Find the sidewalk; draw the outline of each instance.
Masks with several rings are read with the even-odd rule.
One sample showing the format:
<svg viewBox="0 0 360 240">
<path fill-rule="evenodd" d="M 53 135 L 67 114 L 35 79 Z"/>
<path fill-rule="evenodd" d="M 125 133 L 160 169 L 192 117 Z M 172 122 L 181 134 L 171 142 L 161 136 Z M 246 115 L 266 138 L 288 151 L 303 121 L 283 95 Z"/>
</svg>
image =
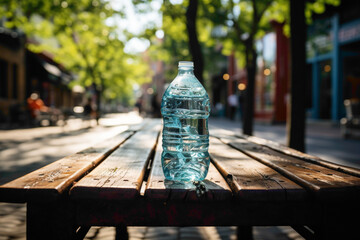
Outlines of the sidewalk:
<svg viewBox="0 0 360 240">
<path fill-rule="evenodd" d="M 59 126 L 6 130 L 0 130 L 0 184 L 4 183 L 19 177 L 59 159 L 82 150 L 95 144 L 101 141 L 111 137 L 122 131 L 126 130 L 131 125 L 139 123 L 143 120 L 135 113 L 119 114 L 107 115 L 99 121 L 98 127 L 95 120 L 89 121 L 82 121 L 79 119 L 73 119 L 64 127 Z"/>
</svg>

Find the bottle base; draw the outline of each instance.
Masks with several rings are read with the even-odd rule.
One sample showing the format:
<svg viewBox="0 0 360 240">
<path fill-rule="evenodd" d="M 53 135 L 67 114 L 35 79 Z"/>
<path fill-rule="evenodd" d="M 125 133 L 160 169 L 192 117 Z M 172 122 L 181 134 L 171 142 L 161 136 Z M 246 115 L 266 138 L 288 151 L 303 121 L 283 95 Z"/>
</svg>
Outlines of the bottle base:
<svg viewBox="0 0 360 240">
<path fill-rule="evenodd" d="M 207 173 L 201 174 L 197 172 L 196 173 L 188 172 L 167 172 L 169 173 L 164 173 L 166 179 L 171 181 L 186 182 L 202 181 L 204 180 Z"/>
<path fill-rule="evenodd" d="M 189 182 L 196 181 L 203 181 L 207 175 L 210 162 L 209 154 L 207 152 L 195 153 L 173 152 L 163 151 L 162 154 L 162 160 L 161 158 L 162 164 L 163 172 L 166 179 L 173 181 Z"/>
</svg>

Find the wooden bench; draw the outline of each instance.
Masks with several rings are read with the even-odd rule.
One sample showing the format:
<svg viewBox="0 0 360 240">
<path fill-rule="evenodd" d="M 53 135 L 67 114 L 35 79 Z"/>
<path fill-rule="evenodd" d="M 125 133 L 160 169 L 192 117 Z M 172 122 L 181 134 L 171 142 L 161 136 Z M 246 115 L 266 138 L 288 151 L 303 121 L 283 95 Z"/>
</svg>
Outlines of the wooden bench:
<svg viewBox="0 0 360 240">
<path fill-rule="evenodd" d="M 242 239 L 251 239 L 251 226 L 271 226 L 284 225 L 291 226 L 307 239 L 359 239 L 357 219 L 360 215 L 360 170 L 331 163 L 266 140 L 255 137 L 240 136 L 218 129 L 210 129 L 210 147 L 211 163 L 208 175 L 203 182 L 187 183 L 177 183 L 164 179 L 161 166 L 161 120 L 147 120 L 142 124 L 119 134 L 115 137 L 72 155 L 64 158 L 4 185 L 0 186 L 0 202 L 27 202 L 27 239 L 82 239 L 91 226 L 115 226 L 117 230 L 117 239 L 127 239 L 126 226 L 238 226 L 238 237 Z"/>
</svg>

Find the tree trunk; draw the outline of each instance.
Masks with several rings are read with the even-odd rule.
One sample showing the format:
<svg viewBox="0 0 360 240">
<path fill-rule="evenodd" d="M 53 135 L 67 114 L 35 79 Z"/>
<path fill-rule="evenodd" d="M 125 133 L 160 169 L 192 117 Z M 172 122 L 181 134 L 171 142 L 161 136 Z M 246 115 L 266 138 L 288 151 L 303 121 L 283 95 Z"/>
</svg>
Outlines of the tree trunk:
<svg viewBox="0 0 360 240">
<path fill-rule="evenodd" d="M 204 64 L 203 57 L 201 49 L 201 46 L 198 40 L 196 27 L 196 23 L 198 4 L 198 0 L 190 0 L 189 5 L 186 12 L 186 22 L 187 30 L 189 41 L 188 40 L 190 52 L 192 56 L 192 59 L 194 63 L 194 74 L 203 85 L 203 74 Z"/>
<path fill-rule="evenodd" d="M 244 102 L 244 106 L 243 129 L 243 134 L 250 135 L 254 134 L 253 133 L 253 129 L 254 107 L 254 100 L 255 86 L 256 64 L 257 53 L 254 47 L 253 40 L 249 39 L 246 44 L 246 59 L 247 81 L 248 79 L 247 86 L 245 92 Z"/>
<path fill-rule="evenodd" d="M 306 76 L 305 72 L 306 64 L 306 51 L 305 47 L 306 33 L 305 14 L 304 16 L 305 8 L 305 0 L 290 0 L 290 7 L 291 47 L 291 71 L 290 94 L 290 103 L 287 124 L 287 130 L 288 146 L 303 152 L 305 151 L 305 110 L 306 82 L 305 80 Z"/>
</svg>

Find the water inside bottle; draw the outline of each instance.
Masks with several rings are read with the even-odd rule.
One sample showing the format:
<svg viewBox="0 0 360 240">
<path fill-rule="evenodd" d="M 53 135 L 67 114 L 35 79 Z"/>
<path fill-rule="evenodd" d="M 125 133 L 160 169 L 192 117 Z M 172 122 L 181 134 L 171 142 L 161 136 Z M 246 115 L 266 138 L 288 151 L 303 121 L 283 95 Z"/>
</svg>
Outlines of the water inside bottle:
<svg viewBox="0 0 360 240">
<path fill-rule="evenodd" d="M 162 105 L 163 125 L 164 123 L 163 134 L 163 143 L 162 164 L 165 177 L 170 180 L 183 181 L 194 181 L 203 180 L 207 174 L 210 161 L 208 152 L 209 140 L 209 135 L 207 118 L 209 117 L 210 107 L 208 95 L 203 87 L 194 75 L 189 74 L 181 78 L 176 78 L 170 85 L 163 96 Z"/>
</svg>

